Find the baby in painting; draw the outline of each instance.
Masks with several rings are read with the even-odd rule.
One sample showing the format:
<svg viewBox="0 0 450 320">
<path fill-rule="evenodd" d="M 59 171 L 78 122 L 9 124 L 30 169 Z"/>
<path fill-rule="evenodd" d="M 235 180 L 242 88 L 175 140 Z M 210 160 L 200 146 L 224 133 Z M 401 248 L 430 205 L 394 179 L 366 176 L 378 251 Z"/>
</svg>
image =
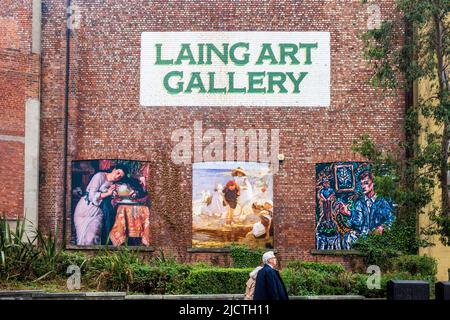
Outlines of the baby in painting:
<svg viewBox="0 0 450 320">
<path fill-rule="evenodd" d="M 212 195 L 207 195 L 205 202 L 206 202 L 206 205 L 202 207 L 201 212 L 209 217 L 213 217 L 217 218 L 226 217 L 227 209 L 224 203 L 224 198 L 222 193 L 223 187 L 221 184 L 217 184 L 214 190 Z"/>
</svg>

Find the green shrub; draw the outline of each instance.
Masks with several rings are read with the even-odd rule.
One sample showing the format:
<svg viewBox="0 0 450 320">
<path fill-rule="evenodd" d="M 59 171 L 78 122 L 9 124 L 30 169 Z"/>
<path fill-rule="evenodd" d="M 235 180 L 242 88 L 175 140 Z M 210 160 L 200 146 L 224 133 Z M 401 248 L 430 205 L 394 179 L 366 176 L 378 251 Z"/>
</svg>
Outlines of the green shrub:
<svg viewBox="0 0 450 320">
<path fill-rule="evenodd" d="M 66 277 L 67 275 L 67 269 L 70 265 L 74 265 L 79 267 L 82 274 L 86 271 L 86 267 L 88 259 L 87 255 L 81 252 L 80 252 L 61 251 L 61 252 L 58 257 L 57 262 L 57 273 L 58 275 Z"/>
<path fill-rule="evenodd" d="M 58 261 L 61 251 L 55 237 L 50 232 L 46 237 L 38 230 L 25 230 L 26 222 L 17 218 L 14 223 L 15 227 L 11 228 L 6 217 L 0 217 L 0 278 L 7 279 L 13 279 L 21 281 L 36 281 L 57 276 L 58 270 Z M 30 233 L 34 234 L 31 238 L 27 235 Z"/>
<path fill-rule="evenodd" d="M 185 292 L 191 294 L 245 294 L 246 284 L 249 277 L 249 273 L 254 269 L 248 268 L 247 269 L 241 268 L 240 269 L 234 268 L 209 268 L 205 269 L 192 269 L 184 283 Z"/>
<path fill-rule="evenodd" d="M 39 252 L 34 244 L 35 244 L 35 239 L 30 239 L 26 236 L 25 227 L 25 222 L 18 219 L 15 222 L 15 228 L 11 229 L 8 221 L 5 216 L 0 218 L 0 278 L 7 280 L 28 280 L 34 278 L 33 264 L 39 254 Z"/>
<path fill-rule="evenodd" d="M 101 289 L 123 291 L 129 291 L 129 286 L 133 279 L 133 271 L 136 265 L 144 265 L 143 261 L 139 258 L 139 254 L 126 248 L 122 248 L 114 252 L 105 251 L 89 259 L 87 267 L 87 278 L 91 280 L 97 287 L 97 289 Z"/>
<path fill-rule="evenodd" d="M 404 272 L 389 272 L 382 274 L 380 281 L 380 289 L 369 289 L 367 285 L 367 281 L 370 275 L 366 274 L 354 274 L 355 282 L 354 286 L 354 290 L 355 294 L 362 295 L 368 298 L 386 298 L 387 290 L 387 285 L 388 281 L 393 280 L 421 280 L 429 282 L 430 286 L 430 294 L 433 295 L 434 289 L 434 277 L 432 276 L 413 275 L 408 272 L 402 271 Z"/>
<path fill-rule="evenodd" d="M 220 268 L 211 266 L 205 263 L 196 263 L 192 265 L 178 263 L 173 256 L 166 257 L 162 251 L 147 264 L 137 252 L 125 247 L 116 251 L 100 250 L 97 255 L 89 257 L 83 253 L 62 251 L 58 247 L 55 238 L 51 236 L 43 237 L 41 233 L 36 232 L 36 238 L 26 239 L 25 224 L 18 219 L 16 227 L 12 230 L 5 218 L 0 219 L 0 280 L 13 281 L 28 281 L 49 280 L 53 277 L 65 277 L 68 265 L 80 266 L 85 283 L 89 287 L 94 285 L 99 289 L 119 291 L 129 291 L 153 294 L 217 294 L 232 293 L 243 294 L 250 273 L 260 262 L 264 250 L 251 250 L 244 246 L 232 246 L 231 251 L 235 268 Z M 382 273 L 381 282 L 381 289 L 368 290 L 367 281 L 370 275 L 347 272 L 341 264 L 309 262 L 294 260 L 287 263 L 281 274 L 290 295 L 334 295 L 357 294 L 370 298 L 381 298 L 386 296 L 386 289 L 388 280 L 424 280 L 429 282 L 432 295 L 437 268 L 436 261 L 431 257 L 412 255 L 401 255 L 397 252 L 382 254 L 382 241 L 380 237 L 375 246 L 370 246 L 369 251 L 375 248 L 377 252 L 374 257 L 380 260 L 387 271 Z"/>
<path fill-rule="evenodd" d="M 192 263 L 191 266 L 194 269 L 205 269 L 213 267 L 212 265 L 205 262 L 194 262 L 196 263 Z"/>
<path fill-rule="evenodd" d="M 323 270 L 311 268 L 305 268 L 296 262 L 295 268 L 289 267 L 282 270 L 281 275 L 285 283 L 289 295 L 337 295 L 354 294 L 354 288 L 353 288 L 355 281 L 351 273 L 333 266 L 328 270 Z"/>
<path fill-rule="evenodd" d="M 138 252 L 132 251 L 127 248 L 123 248 L 114 252 L 104 252 L 89 259 L 87 265 L 87 278 L 99 288 L 110 290 L 126 291 L 130 291 L 151 294 L 167 294 L 182 293 L 184 286 L 184 282 L 188 275 L 191 268 L 189 265 L 177 263 L 175 259 L 171 257 L 167 258 L 162 255 L 151 260 L 150 263 L 145 263 L 140 257 Z M 82 257 L 71 257 L 79 260 Z"/>
<path fill-rule="evenodd" d="M 58 245 L 57 239 L 50 233 L 45 237 L 38 229 L 35 232 L 38 243 L 37 247 L 38 253 L 37 257 L 33 260 L 32 265 L 34 275 L 39 278 L 36 280 L 41 280 L 45 278 L 52 278 L 57 276 L 59 264 L 58 263 L 59 257 L 61 253 L 61 250 Z"/>
<path fill-rule="evenodd" d="M 370 275 L 368 274 L 354 274 L 354 281 L 353 290 L 354 294 L 356 294 L 361 295 L 367 298 L 381 298 L 386 296 L 385 292 L 381 289 L 369 289 L 367 283 L 368 279 Z M 381 278 L 380 281 L 380 285 L 381 287 L 382 283 L 383 278 Z"/>
<path fill-rule="evenodd" d="M 409 273 L 414 276 L 432 277 L 433 279 L 437 273 L 437 263 L 435 259 L 431 257 L 426 256 L 412 255 L 403 255 L 401 256 L 390 259 L 389 264 L 389 271 L 395 272 L 396 271 L 404 271 Z"/>
<path fill-rule="evenodd" d="M 293 260 L 288 262 L 287 261 L 286 268 L 297 270 L 313 270 L 323 272 L 327 272 L 335 274 L 343 273 L 345 272 L 345 268 L 340 264 L 336 263 L 329 263 L 309 262 L 297 260 Z"/>
<path fill-rule="evenodd" d="M 244 245 L 239 245 L 233 244 L 230 248 L 232 260 L 233 260 L 232 265 L 233 268 L 254 268 L 262 263 L 262 256 L 265 251 L 261 249 L 255 250 L 257 249 L 250 249 Z"/>
<path fill-rule="evenodd" d="M 395 266 L 395 270 L 382 273 L 380 281 L 380 289 L 369 289 L 367 283 L 370 274 L 362 274 L 346 272 L 342 265 L 338 264 L 328 264 L 311 262 L 295 261 L 288 262 L 286 268 L 282 270 L 281 274 L 290 295 L 346 295 L 351 294 L 362 295 L 368 298 L 382 298 L 386 297 L 387 282 L 390 280 L 422 280 L 430 282 L 431 291 L 433 288 L 435 273 L 435 261 L 427 257 L 411 256 L 402 256 L 397 258 L 392 259 L 392 266 Z"/>
<path fill-rule="evenodd" d="M 191 267 L 185 264 L 172 264 L 166 263 L 158 266 L 146 265 L 132 265 L 133 273 L 133 279 L 130 285 L 130 290 L 150 294 L 179 294 L 183 293 L 184 283 L 191 269 Z"/>
<path fill-rule="evenodd" d="M 416 254 L 420 245 L 419 241 L 416 236 L 415 221 L 409 221 L 412 219 L 407 219 L 394 221 L 391 229 L 386 229 L 382 235 L 374 234 L 370 234 L 366 237 L 362 237 L 354 244 L 353 248 L 364 253 L 364 258 L 366 265 L 376 265 L 380 267 L 383 272 L 389 269 L 389 261 L 393 258 L 407 254 Z"/>
</svg>

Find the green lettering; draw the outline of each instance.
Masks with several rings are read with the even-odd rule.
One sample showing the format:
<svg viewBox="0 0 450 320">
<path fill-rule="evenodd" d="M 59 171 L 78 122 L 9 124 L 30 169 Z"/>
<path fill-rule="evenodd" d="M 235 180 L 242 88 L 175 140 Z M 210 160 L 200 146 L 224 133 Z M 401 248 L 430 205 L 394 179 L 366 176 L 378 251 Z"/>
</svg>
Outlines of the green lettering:
<svg viewBox="0 0 450 320">
<path fill-rule="evenodd" d="M 291 59 L 291 63 L 292 65 L 296 65 L 300 64 L 300 61 L 295 57 L 296 53 L 297 55 L 298 49 L 297 45 L 290 43 L 281 43 L 280 45 L 279 43 L 280 49 L 280 60 L 279 64 L 283 65 L 286 64 L 286 57 L 288 57 Z"/>
<path fill-rule="evenodd" d="M 299 45 L 299 49 L 301 49 L 305 48 L 306 50 L 306 56 L 305 63 L 303 64 L 307 65 L 312 64 L 311 57 L 311 49 L 315 48 L 316 50 L 318 47 L 318 43 L 300 43 Z"/>
<path fill-rule="evenodd" d="M 230 48 L 230 58 L 232 62 L 236 65 L 241 66 L 239 65 L 244 65 L 248 64 L 250 54 L 248 53 L 243 54 L 243 58 L 239 59 L 237 58 L 235 54 L 235 50 L 240 47 L 245 48 L 247 52 L 249 48 L 249 43 L 238 42 L 238 43 L 233 44 Z"/>
<path fill-rule="evenodd" d="M 270 60 L 270 64 L 277 64 L 278 62 L 272 50 L 271 45 L 270 43 L 264 43 L 256 64 L 257 65 L 263 64 L 263 60 Z"/>
<path fill-rule="evenodd" d="M 207 46 L 207 59 L 206 64 L 211 66 L 212 62 L 212 52 L 216 53 L 215 54 L 225 65 L 228 64 L 228 43 L 226 43 L 222 44 L 223 48 L 223 52 L 220 51 L 214 44 L 208 43 Z"/>
<path fill-rule="evenodd" d="M 181 81 L 178 82 L 176 88 L 174 88 L 169 85 L 169 81 L 171 77 L 180 77 L 182 80 L 183 76 L 183 72 L 179 71 L 172 71 L 168 73 L 167 73 L 164 78 L 163 81 L 164 87 L 168 93 L 173 94 L 177 94 L 183 91 L 183 82 Z"/>
<path fill-rule="evenodd" d="M 234 76 L 235 72 L 229 72 L 227 73 L 228 75 L 229 84 L 228 87 L 229 88 L 228 91 L 230 93 L 246 93 L 246 88 L 235 88 L 234 85 Z"/>
<path fill-rule="evenodd" d="M 156 60 L 155 64 L 158 65 L 172 65 L 173 63 L 173 59 L 167 60 L 165 60 L 161 58 L 162 54 L 162 44 L 155 44 L 156 48 Z"/>
<path fill-rule="evenodd" d="M 215 72 L 208 72 L 209 78 L 209 88 L 208 93 L 226 93 L 226 89 L 225 87 L 219 88 L 215 88 Z"/>
<path fill-rule="evenodd" d="M 203 49 L 205 44 L 201 43 L 199 45 L 198 43 L 199 54 L 198 63 L 199 65 L 203 65 L 204 63 L 204 49 Z"/>
<path fill-rule="evenodd" d="M 256 88 L 255 85 L 262 85 L 265 74 L 265 72 L 248 72 L 249 86 L 247 93 L 265 93 L 266 89 L 264 88 Z"/>
<path fill-rule="evenodd" d="M 181 65 L 183 60 L 188 60 L 189 62 L 189 64 L 196 64 L 196 63 L 191 50 L 190 48 L 190 44 L 185 44 L 187 43 L 183 44 L 182 43 L 181 48 L 179 54 L 176 61 L 175 60 L 175 65 Z"/>
<path fill-rule="evenodd" d="M 191 76 L 189 83 L 184 92 L 187 93 L 192 93 L 192 89 L 199 89 L 198 93 L 206 93 L 206 89 L 205 88 L 199 72 L 193 72 L 192 71 Z"/>
<path fill-rule="evenodd" d="M 267 93 L 274 93 L 274 86 L 277 85 L 279 89 L 278 93 L 287 93 L 288 91 L 284 86 L 284 84 L 286 80 L 286 74 L 282 72 L 268 72 L 268 88 Z M 275 77 L 277 77 L 280 79 L 275 79 Z"/>
<path fill-rule="evenodd" d="M 297 78 L 296 79 L 293 73 L 294 72 L 288 72 L 286 73 L 294 85 L 294 88 L 293 93 L 300 93 L 300 88 L 299 90 L 300 84 L 308 73 L 309 72 L 299 72 L 299 77 Z"/>
</svg>

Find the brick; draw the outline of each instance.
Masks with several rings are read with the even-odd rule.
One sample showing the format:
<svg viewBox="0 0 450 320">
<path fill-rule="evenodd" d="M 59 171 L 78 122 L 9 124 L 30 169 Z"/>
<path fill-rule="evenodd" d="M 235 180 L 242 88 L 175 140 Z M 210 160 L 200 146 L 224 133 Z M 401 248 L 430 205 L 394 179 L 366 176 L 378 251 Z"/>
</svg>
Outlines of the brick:
<svg viewBox="0 0 450 320">
<path fill-rule="evenodd" d="M 363 43 L 358 37 L 367 27 L 367 7 L 358 0 L 344 1 L 263 1 L 168 1 L 164 0 L 142 1 L 97 1 L 79 0 L 75 2 L 81 11 L 81 26 L 72 34 L 70 51 L 69 138 L 68 145 L 69 161 L 105 158 L 133 159 L 151 162 L 153 208 L 151 213 L 153 246 L 173 254 L 182 261 L 210 261 L 225 265 L 230 262 L 224 253 L 187 252 L 191 242 L 192 167 L 168 163 L 172 146 L 171 133 L 178 128 L 193 128 L 194 121 L 203 121 L 204 129 L 215 128 L 224 132 L 228 128 L 247 128 L 280 129 L 280 151 L 287 156 L 280 173 L 274 177 L 275 246 L 282 261 L 301 259 L 312 261 L 339 262 L 350 268 L 354 264 L 351 257 L 311 255 L 310 250 L 315 248 L 315 163 L 335 161 L 362 161 L 361 157 L 351 151 L 352 141 L 365 132 L 386 150 L 395 149 L 404 138 L 403 130 L 405 103 L 404 90 L 394 90 L 387 96 L 367 83 L 372 71 L 362 57 Z M 265 107 L 163 107 L 147 108 L 139 106 L 140 36 L 143 31 L 329 31 L 331 35 L 331 106 L 327 108 Z M 41 76 L 41 130 L 39 227 L 43 230 L 62 230 L 63 216 L 63 197 L 64 99 L 65 77 L 65 1 L 43 0 Z M 30 7 L 26 1 L 9 1 L 1 7 L 21 15 L 11 25 L 9 32 L 20 34 L 4 43 L 15 48 L 28 49 Z M 9 112 L 0 129 L 6 132 L 23 132 L 23 111 L 18 107 L 23 100 L 23 95 L 10 93 L 18 103 L 6 103 Z M 161 181 L 168 169 L 183 200 L 175 205 L 169 202 L 176 197 L 175 190 L 164 190 Z M 398 19 L 393 0 L 386 0 L 381 7 L 382 19 Z M 162 211 L 177 208 L 175 213 L 180 227 L 174 228 L 166 223 Z M 23 88 L 19 91 L 35 92 L 22 76 L 10 76 Z M 10 81 L 0 80 L 0 90 L 12 91 Z M 8 20 L 12 15 L 1 10 L 0 17 Z M 70 230 L 70 215 L 68 211 L 66 229 Z M 33 58 L 22 58 L 30 62 Z"/>
</svg>

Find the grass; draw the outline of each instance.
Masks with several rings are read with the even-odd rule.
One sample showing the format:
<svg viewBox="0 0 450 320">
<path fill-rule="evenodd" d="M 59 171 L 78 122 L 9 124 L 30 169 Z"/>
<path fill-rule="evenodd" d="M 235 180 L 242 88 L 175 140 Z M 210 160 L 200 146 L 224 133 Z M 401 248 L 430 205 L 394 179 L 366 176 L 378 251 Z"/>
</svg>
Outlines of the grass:
<svg viewBox="0 0 450 320">
<path fill-rule="evenodd" d="M 96 287 L 87 285 L 86 282 L 81 281 L 81 286 L 80 290 L 69 290 L 67 287 L 66 278 L 58 277 L 53 279 L 38 281 L 31 281 L 27 282 L 19 281 L 4 281 L 0 280 L 0 290 L 8 291 L 11 290 L 39 290 L 47 292 L 55 293 L 68 292 L 96 292 L 98 291 Z"/>
<path fill-rule="evenodd" d="M 0 289 L 3 290 L 42 290 L 48 292 L 58 292 L 65 291 L 69 292 L 66 286 L 66 279 L 53 279 L 49 280 L 32 282 L 10 281 L 0 281 Z"/>
</svg>

